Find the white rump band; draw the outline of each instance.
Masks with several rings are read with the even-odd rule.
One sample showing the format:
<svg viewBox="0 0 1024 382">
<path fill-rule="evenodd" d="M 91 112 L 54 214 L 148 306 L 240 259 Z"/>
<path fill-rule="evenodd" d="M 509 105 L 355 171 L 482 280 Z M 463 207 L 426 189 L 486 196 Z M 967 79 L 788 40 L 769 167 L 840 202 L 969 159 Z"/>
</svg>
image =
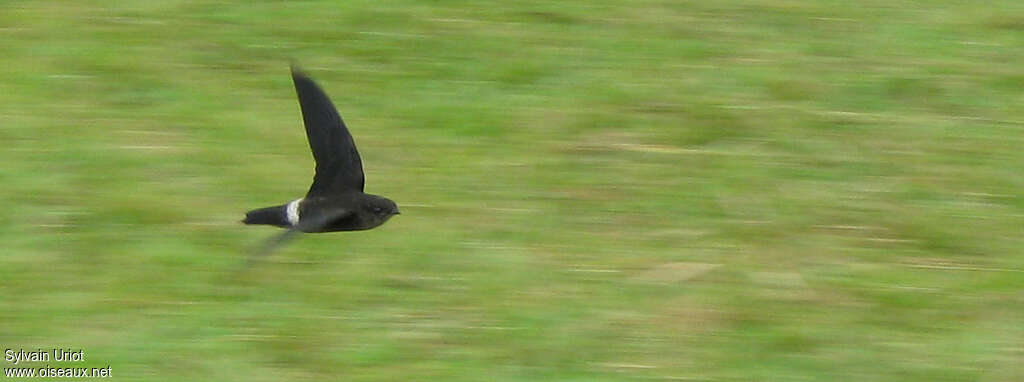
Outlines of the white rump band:
<svg viewBox="0 0 1024 382">
<path fill-rule="evenodd" d="M 300 218 L 299 213 L 299 205 L 303 198 L 301 198 L 293 201 L 288 204 L 286 208 L 287 218 L 288 222 L 293 226 L 296 226 L 299 222 Z"/>
</svg>

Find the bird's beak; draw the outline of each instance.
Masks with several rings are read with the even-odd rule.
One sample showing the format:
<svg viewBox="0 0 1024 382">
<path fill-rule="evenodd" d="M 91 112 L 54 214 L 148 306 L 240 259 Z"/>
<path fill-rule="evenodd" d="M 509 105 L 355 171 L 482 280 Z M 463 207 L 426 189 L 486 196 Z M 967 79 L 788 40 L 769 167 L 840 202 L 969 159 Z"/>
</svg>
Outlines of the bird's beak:
<svg viewBox="0 0 1024 382">
<path fill-rule="evenodd" d="M 400 211 L 396 209 L 393 213 L 394 215 L 398 215 L 402 213 Z"/>
</svg>

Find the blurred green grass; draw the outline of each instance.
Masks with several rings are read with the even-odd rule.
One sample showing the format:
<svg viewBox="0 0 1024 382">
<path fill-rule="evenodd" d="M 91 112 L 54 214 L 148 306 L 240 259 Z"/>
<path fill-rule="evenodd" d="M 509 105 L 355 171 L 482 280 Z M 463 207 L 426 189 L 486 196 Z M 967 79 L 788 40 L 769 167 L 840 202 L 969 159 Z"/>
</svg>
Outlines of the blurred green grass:
<svg viewBox="0 0 1024 382">
<path fill-rule="evenodd" d="M 89 367 L 111 365 L 114 376 L 123 380 L 574 381 L 669 380 L 722 381 L 1024 381 L 1024 238 L 1024 110 L 1024 8 L 1018 2 L 773 0 L 584 2 L 372 1 L 227 2 L 139 1 L 11 1 L 0 4 L 0 145 L 0 240 L 0 346 L 10 348 L 82 347 Z M 311 179 L 312 165 L 287 67 L 294 58 L 324 86 L 344 115 L 363 153 L 369 191 L 396 199 L 404 213 L 374 232 L 305 236 L 250 273 L 240 271 L 247 253 L 276 231 L 237 224 L 245 210 L 301 197 Z"/>
</svg>

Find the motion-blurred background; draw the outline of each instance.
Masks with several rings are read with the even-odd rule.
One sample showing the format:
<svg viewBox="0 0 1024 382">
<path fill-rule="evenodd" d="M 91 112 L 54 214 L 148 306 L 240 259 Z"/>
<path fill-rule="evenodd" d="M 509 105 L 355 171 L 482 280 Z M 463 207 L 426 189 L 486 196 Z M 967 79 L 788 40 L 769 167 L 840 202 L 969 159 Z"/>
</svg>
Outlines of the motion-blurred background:
<svg viewBox="0 0 1024 382">
<path fill-rule="evenodd" d="M 763 0 L 651 1 L 77 1 L 7 1 L 0 4 L 0 295 L 0 348 L 83 348 L 86 361 L 64 366 L 111 366 L 115 379 L 149 381 L 647 381 L 1024 381 L 1024 70 L 1024 7 L 1020 2 Z M 305 193 L 314 169 L 287 67 L 291 59 L 303 66 L 330 94 L 354 134 L 366 165 L 367 191 L 396 199 L 404 213 L 374 231 L 304 236 L 255 269 L 243 271 L 246 255 L 278 230 L 238 224 L 247 209 L 286 202 Z"/>
</svg>

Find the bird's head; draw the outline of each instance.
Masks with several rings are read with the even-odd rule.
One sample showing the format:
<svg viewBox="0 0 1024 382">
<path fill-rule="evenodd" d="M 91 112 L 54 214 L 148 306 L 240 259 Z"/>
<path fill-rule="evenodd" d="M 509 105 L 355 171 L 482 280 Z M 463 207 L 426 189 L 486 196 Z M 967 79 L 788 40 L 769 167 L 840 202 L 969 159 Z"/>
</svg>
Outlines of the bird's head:
<svg viewBox="0 0 1024 382">
<path fill-rule="evenodd" d="M 388 198 L 374 195 L 370 195 L 370 197 L 363 207 L 364 210 L 379 219 L 382 223 L 391 217 L 400 213 L 396 203 Z"/>
</svg>

